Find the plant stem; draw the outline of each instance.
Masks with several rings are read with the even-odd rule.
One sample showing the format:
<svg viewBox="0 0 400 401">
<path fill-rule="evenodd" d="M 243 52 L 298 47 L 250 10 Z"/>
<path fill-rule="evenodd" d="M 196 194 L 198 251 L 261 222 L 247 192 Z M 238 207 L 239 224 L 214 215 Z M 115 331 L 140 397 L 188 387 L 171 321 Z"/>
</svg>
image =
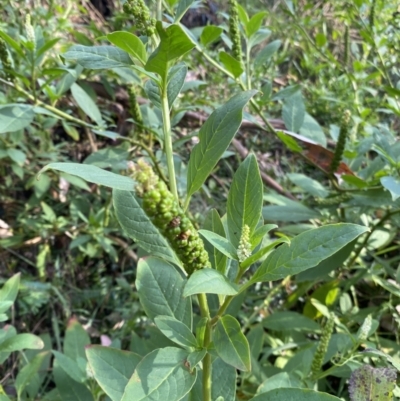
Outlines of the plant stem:
<svg viewBox="0 0 400 401">
<path fill-rule="evenodd" d="M 162 105 L 163 125 L 164 137 L 164 144 L 167 162 L 170 190 L 178 203 L 179 201 L 176 183 L 174 163 L 171 130 L 170 113 L 167 92 L 167 77 L 162 78 L 162 97 L 161 101 Z"/>
<path fill-rule="evenodd" d="M 210 314 L 206 294 L 198 294 L 198 300 L 201 313 L 201 316 L 207 318 L 208 320 L 205 332 L 204 342 L 203 347 L 207 349 L 210 346 L 212 338 L 211 337 L 211 327 Z M 207 352 L 203 360 L 203 401 L 211 401 L 211 355 Z"/>
</svg>

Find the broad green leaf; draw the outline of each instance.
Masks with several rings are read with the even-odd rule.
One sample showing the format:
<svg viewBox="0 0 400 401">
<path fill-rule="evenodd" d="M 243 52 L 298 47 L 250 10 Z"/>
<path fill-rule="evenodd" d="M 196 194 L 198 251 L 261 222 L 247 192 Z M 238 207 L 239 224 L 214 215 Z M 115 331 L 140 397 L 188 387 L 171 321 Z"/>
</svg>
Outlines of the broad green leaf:
<svg viewBox="0 0 400 401">
<path fill-rule="evenodd" d="M 21 59 L 23 59 L 27 56 L 25 56 L 25 52 L 21 47 L 19 43 L 12 38 L 6 33 L 0 30 L 0 37 L 11 47 L 15 50 Z"/>
<path fill-rule="evenodd" d="M 282 109 L 282 118 L 284 122 L 286 127 L 288 131 L 298 132 L 302 126 L 304 121 L 305 115 L 305 107 L 304 102 L 302 96 L 300 92 L 296 92 L 295 94 L 285 99 L 284 105 Z"/>
<path fill-rule="evenodd" d="M 376 349 L 370 348 L 368 348 L 363 351 L 363 354 L 368 355 L 377 356 L 381 357 L 385 359 L 390 363 L 399 371 L 400 371 L 400 362 L 394 358 L 387 354 L 383 352 Z"/>
<path fill-rule="evenodd" d="M 216 326 L 213 339 L 215 348 L 218 354 L 223 361 L 239 370 L 246 371 L 250 371 L 251 367 L 250 350 L 248 342 L 241 330 L 239 322 L 233 317 L 229 315 L 224 315 L 218 322 Z"/>
<path fill-rule="evenodd" d="M 238 14 L 240 21 L 243 25 L 246 25 L 248 23 L 249 19 L 248 15 L 246 11 L 243 6 L 238 3 Z"/>
<path fill-rule="evenodd" d="M 0 314 L 2 314 L 8 310 L 9 309 L 10 309 L 14 302 L 12 301 L 0 301 Z"/>
<path fill-rule="evenodd" d="M 232 366 L 226 363 L 220 358 L 216 358 L 212 364 L 212 386 L 211 390 L 212 396 L 212 400 L 217 400 L 217 398 L 222 396 L 225 401 L 236 401 L 236 384 L 237 376 L 236 369 Z"/>
<path fill-rule="evenodd" d="M 180 63 L 170 68 L 168 75 L 167 94 L 169 107 L 172 108 L 174 102 L 178 96 L 184 84 L 187 71 L 187 67 L 184 63 Z M 145 90 L 148 97 L 154 105 L 160 109 L 162 108 L 161 103 L 161 98 L 160 89 L 158 85 L 152 80 L 147 80 L 145 86 Z"/>
<path fill-rule="evenodd" d="M 223 51 L 219 52 L 219 58 L 222 64 L 224 65 L 225 69 L 229 71 L 233 76 L 233 77 L 238 78 L 243 72 L 244 71 L 242 66 L 240 62 L 229 54 Z"/>
<path fill-rule="evenodd" d="M 353 372 L 350 379 L 349 388 L 350 397 L 351 401 L 365 401 L 363 400 L 390 401 L 393 399 L 393 391 L 396 385 L 397 374 L 396 370 L 389 368 L 375 368 L 368 365 L 365 365 Z"/>
<path fill-rule="evenodd" d="M 197 343 L 196 339 L 191 331 L 188 326 L 173 317 L 169 316 L 157 316 L 154 320 L 155 324 L 166 337 L 172 341 L 186 348 L 197 348 Z"/>
<path fill-rule="evenodd" d="M 322 128 L 316 120 L 312 116 L 305 112 L 304 120 L 302 125 L 300 129 L 300 134 L 305 137 L 310 139 L 315 142 L 325 147 L 327 146 L 327 140 L 324 132 Z"/>
<path fill-rule="evenodd" d="M 227 211 L 227 221 L 229 238 L 234 247 L 238 247 L 244 224 L 250 227 L 250 237 L 255 230 L 260 219 L 263 200 L 263 186 L 259 170 L 257 161 L 254 154 L 250 154 L 240 165 L 234 176 L 228 196 Z"/>
<path fill-rule="evenodd" d="M 265 380 L 257 389 L 257 394 L 265 393 L 272 390 L 279 388 L 301 388 L 304 386 L 297 376 L 291 373 L 283 372 L 274 375 Z"/>
<path fill-rule="evenodd" d="M 178 401 L 184 397 L 190 390 L 194 384 L 196 379 L 196 369 L 192 373 L 185 365 L 188 356 L 188 352 L 174 347 L 169 347 L 156 350 L 145 356 L 138 365 L 133 375 L 129 381 L 126 387 L 121 401 Z"/>
<path fill-rule="evenodd" d="M 26 365 L 19 371 L 15 381 L 15 385 L 17 392 L 18 397 L 20 397 L 25 389 L 36 376 L 44 361 L 50 353 L 47 350 L 46 352 L 42 352 L 37 355 Z"/>
<path fill-rule="evenodd" d="M 254 66 L 255 68 L 259 68 L 266 65 L 273 55 L 277 52 L 281 45 L 281 40 L 275 40 L 267 45 L 258 52 L 255 58 L 254 62 Z"/>
<path fill-rule="evenodd" d="M 187 196 L 189 197 L 195 193 L 203 184 L 227 148 L 241 124 L 242 118 L 242 111 L 246 104 L 257 91 L 248 91 L 242 92 L 234 96 L 225 104 L 214 111 L 200 129 L 199 134 L 199 138 L 200 142 L 193 148 L 189 161 L 187 177 Z"/>
<path fill-rule="evenodd" d="M 71 318 L 68 323 L 65 335 L 63 348 L 64 354 L 76 362 L 80 358 L 86 359 L 85 347 L 90 344 L 90 338 L 88 334 L 77 320 L 76 318 Z"/>
<path fill-rule="evenodd" d="M 226 256 L 231 259 L 233 259 L 237 260 L 237 253 L 236 248 L 234 248 L 232 244 L 225 238 L 213 232 L 206 230 L 199 230 L 199 232 L 207 241 L 209 243 Z"/>
<path fill-rule="evenodd" d="M 205 241 L 204 245 L 209 257 L 210 262 L 213 269 L 217 270 L 223 274 L 225 274 L 226 270 L 227 257 L 216 248 L 207 241 Z M 211 231 L 225 238 L 225 230 L 223 224 L 219 215 L 216 209 L 211 209 L 207 214 L 204 223 L 204 229 Z"/>
<path fill-rule="evenodd" d="M 76 176 L 93 183 L 124 191 L 133 191 L 136 182 L 131 178 L 110 172 L 99 168 L 93 165 L 74 163 L 61 163 L 55 162 L 47 165 L 38 173 L 40 174 L 50 169 L 64 172 Z"/>
<path fill-rule="evenodd" d="M 297 283 L 305 281 L 315 281 L 329 274 L 333 270 L 337 268 L 341 267 L 350 255 L 357 241 L 356 239 L 349 243 L 337 252 L 321 262 L 316 266 L 303 272 L 296 276 L 296 281 Z"/>
<path fill-rule="evenodd" d="M 186 12 L 194 2 L 196 0 L 180 0 L 177 7 L 175 17 L 174 22 L 177 23 L 179 22 Z"/>
<path fill-rule="evenodd" d="M 221 35 L 223 31 L 223 29 L 219 27 L 212 25 L 207 25 L 209 26 L 205 26 L 200 36 L 200 41 L 203 46 L 206 46 L 211 43 L 217 40 Z"/>
<path fill-rule="evenodd" d="M 52 372 L 53 372 L 53 376 L 60 398 L 64 401 L 94 401 L 93 396 L 88 388 L 83 384 L 75 381 L 62 369 L 57 361 L 55 361 Z"/>
<path fill-rule="evenodd" d="M 293 152 L 299 153 L 303 152 L 303 149 L 292 136 L 289 135 L 284 133 L 285 132 L 277 132 L 277 136 L 280 138 L 287 148 Z"/>
<path fill-rule="evenodd" d="M 7 280 L 0 290 L 0 301 L 9 301 L 13 303 L 15 300 L 17 296 L 19 288 L 20 282 L 20 273 L 17 273 Z"/>
<path fill-rule="evenodd" d="M 18 149 L 12 148 L 8 148 L 7 151 L 8 156 L 16 163 L 21 166 L 23 165 L 26 160 L 26 154 Z"/>
<path fill-rule="evenodd" d="M 251 17 L 251 18 L 247 23 L 245 27 L 245 29 L 248 39 L 252 36 L 260 29 L 262 22 L 264 18 L 267 14 L 267 12 L 263 11 L 261 11 Z"/>
<path fill-rule="evenodd" d="M 385 176 L 380 179 L 380 181 L 383 187 L 387 189 L 391 194 L 393 202 L 394 201 L 396 201 L 400 196 L 400 181 L 393 177 L 389 176 Z"/>
<path fill-rule="evenodd" d="M 78 105 L 83 111 L 87 116 L 89 116 L 92 121 L 96 122 L 96 124 L 101 125 L 102 123 L 102 119 L 100 111 L 95 103 L 92 99 L 86 92 L 85 90 L 81 88 L 78 84 L 74 83 L 71 86 L 71 92 L 73 97 Z"/>
<path fill-rule="evenodd" d="M 184 297 L 188 297 L 191 295 L 202 293 L 214 294 L 223 295 L 234 295 L 238 294 L 238 290 L 237 285 L 229 281 L 228 278 L 216 270 L 212 269 L 205 268 L 197 271 L 192 274 L 189 278 L 185 286 L 183 294 Z"/>
<path fill-rule="evenodd" d="M 4 394 L 0 394 L 0 401 L 11 401 L 9 397 L 8 396 Z"/>
<path fill-rule="evenodd" d="M 0 134 L 10 132 L 14 132 L 24 128 L 31 124 L 35 115 L 32 105 L 18 104 L 7 104 L 0 106 Z"/>
<path fill-rule="evenodd" d="M 153 319 L 159 315 L 170 316 L 182 322 L 190 329 L 192 325 L 192 315 L 191 302 L 190 298 L 184 298 L 183 293 L 186 282 L 174 267 L 162 260 L 154 257 L 147 257 L 149 258 L 139 260 L 137 271 L 136 285 L 143 308 L 149 318 Z"/>
<path fill-rule="evenodd" d="M 79 383 L 83 383 L 86 379 L 86 372 L 82 372 L 77 362 L 63 353 L 53 350 L 53 354 L 59 365 L 64 371 L 66 373 L 75 381 Z"/>
<path fill-rule="evenodd" d="M 117 219 L 122 227 L 129 237 L 133 239 L 138 245 L 150 254 L 154 256 L 159 256 L 173 263 L 180 265 L 180 263 L 167 241 L 153 224 L 140 205 L 134 194 L 124 190 L 113 190 L 113 203 Z"/>
<path fill-rule="evenodd" d="M 362 234 L 370 230 L 366 227 L 354 224 L 340 223 L 326 226 L 307 231 L 293 238 L 290 245 L 284 244 L 270 254 L 267 258 L 261 265 L 251 280 L 252 283 L 258 282 L 279 280 L 290 275 L 296 274 L 313 267 L 338 251 L 350 242 Z"/>
<path fill-rule="evenodd" d="M 118 48 L 111 46 L 93 46 L 73 45 L 67 52 L 62 55 L 62 57 L 68 60 L 77 60 L 78 63 L 85 68 L 92 69 L 105 69 L 121 67 L 132 65 L 132 60 L 126 52 Z"/>
<path fill-rule="evenodd" d="M 159 45 L 155 51 L 150 56 L 145 66 L 145 70 L 159 74 L 163 78 L 167 75 L 168 63 L 182 56 L 195 47 L 195 43 L 192 42 L 179 25 L 171 25 L 165 29 L 162 27 L 162 23 L 158 21 L 156 26 L 161 40 Z"/>
<path fill-rule="evenodd" d="M 111 33 L 107 35 L 107 39 L 116 46 L 123 50 L 129 54 L 135 59 L 139 60 L 143 66 L 147 62 L 147 54 L 146 49 L 142 41 L 138 37 L 133 34 L 129 32 L 123 31 L 117 31 Z"/>
<path fill-rule="evenodd" d="M 90 367 L 95 379 L 106 394 L 110 397 L 112 401 L 120 401 L 122 398 L 124 390 L 137 365 L 140 361 L 141 357 L 133 352 L 125 351 L 109 347 L 105 347 L 97 345 L 94 345 L 86 348 L 86 354 Z"/>
<path fill-rule="evenodd" d="M 309 318 L 301 314 L 295 312 L 289 311 L 284 311 L 280 312 L 276 312 L 266 317 L 262 322 L 263 326 L 271 330 L 278 331 L 296 330 L 299 331 L 318 331 L 320 327 L 316 322 Z"/>
<path fill-rule="evenodd" d="M 305 191 L 314 196 L 324 198 L 329 195 L 329 191 L 319 182 L 310 178 L 303 174 L 295 173 L 290 173 L 286 175 L 290 181 Z"/>
<path fill-rule="evenodd" d="M 290 388 L 278 388 L 273 390 L 263 393 L 252 398 L 248 401 L 340 401 L 340 398 L 324 393 L 308 389 Z"/>
<path fill-rule="evenodd" d="M 43 341 L 38 336 L 28 333 L 18 334 L 7 339 L 5 341 L 0 343 L 0 353 L 12 352 L 16 351 L 20 351 L 24 349 L 43 349 L 44 345 Z"/>
</svg>

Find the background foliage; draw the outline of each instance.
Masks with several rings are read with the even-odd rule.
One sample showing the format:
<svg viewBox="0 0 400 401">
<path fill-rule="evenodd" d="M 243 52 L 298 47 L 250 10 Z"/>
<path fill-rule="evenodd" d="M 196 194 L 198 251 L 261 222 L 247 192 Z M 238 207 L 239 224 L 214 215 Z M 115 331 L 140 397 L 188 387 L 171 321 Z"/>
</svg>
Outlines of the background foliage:
<svg viewBox="0 0 400 401">
<path fill-rule="evenodd" d="M 400 209 L 399 146 L 400 85 L 397 57 L 400 43 L 399 14 L 396 1 L 343 0 L 330 2 L 278 1 L 251 1 L 239 8 L 244 55 L 243 66 L 229 59 L 232 44 L 228 34 L 229 11 L 225 2 L 208 3 L 205 9 L 194 8 L 183 20 L 202 45 L 202 51 L 192 51 L 184 58 L 187 68 L 177 63 L 173 78 L 179 83 L 171 116 L 174 136 L 174 161 L 179 195 L 185 193 L 189 157 L 206 117 L 240 90 L 236 78 L 245 72 L 248 87 L 258 91 L 230 148 L 224 154 L 199 192 L 195 193 L 189 210 L 197 226 L 215 231 L 211 208 L 228 215 L 235 201 L 227 196 L 236 170 L 250 151 L 255 154 L 264 184 L 263 218 L 273 229 L 263 245 L 330 223 L 354 223 L 366 226 L 371 230 L 313 268 L 275 283 L 259 283 L 230 305 L 229 314 L 238 318 L 251 347 L 252 373 L 241 373 L 237 385 L 237 399 L 249 399 L 259 392 L 309 379 L 314 355 L 323 329 L 334 312 L 334 332 L 318 373 L 312 372 L 320 390 L 349 400 L 348 380 L 352 371 L 364 364 L 379 367 L 399 364 L 399 213 Z M 159 95 L 142 73 L 126 67 L 127 61 L 113 57 L 75 62 L 79 46 L 118 44 L 119 37 L 110 32 L 122 30 L 137 32 L 133 21 L 117 2 L 100 11 L 90 2 L 0 2 L 6 17 L 0 21 L 0 33 L 6 53 L 0 65 L 0 284 L 16 273 L 21 273 L 18 298 L 7 297 L 7 318 L 17 332 L 38 335 L 45 346 L 43 350 L 24 350 L 27 342 L 7 353 L 0 348 L 0 383 L 7 394 L 16 399 L 67 400 L 71 388 L 77 389 L 70 399 L 108 399 L 86 370 L 85 344 L 102 344 L 133 352 L 139 358 L 126 368 L 129 378 L 141 356 L 171 343 L 145 314 L 135 284 L 138 260 L 144 253 L 119 226 L 110 190 L 67 172 L 46 171 L 36 178 L 42 167 L 54 162 L 77 162 L 125 174 L 131 161 L 143 156 L 156 163 L 160 176 L 166 175 L 167 163 L 161 144 L 162 120 L 158 107 Z M 331 169 L 340 131 L 348 133 L 338 168 Z M 0 340 L 12 335 L 2 325 Z M 361 353 L 364 349 L 377 348 L 384 352 Z M 366 334 L 360 337 L 364 323 L 370 324 Z M 95 60 L 99 69 L 88 68 Z"/>
</svg>

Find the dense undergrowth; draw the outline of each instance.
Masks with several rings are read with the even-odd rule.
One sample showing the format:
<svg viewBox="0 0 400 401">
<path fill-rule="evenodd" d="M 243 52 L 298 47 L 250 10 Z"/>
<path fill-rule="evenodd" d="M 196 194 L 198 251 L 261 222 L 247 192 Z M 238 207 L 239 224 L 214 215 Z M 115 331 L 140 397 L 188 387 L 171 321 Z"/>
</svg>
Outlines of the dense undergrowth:
<svg viewBox="0 0 400 401">
<path fill-rule="evenodd" d="M 234 340 L 249 345 L 249 361 L 229 361 L 236 369 L 223 371 L 224 351 L 207 342 L 215 371 L 221 371 L 229 383 L 214 391 L 212 400 L 247 400 L 281 387 L 313 389 L 347 400 L 356 390 L 354 371 L 367 364 L 365 375 L 387 378 L 388 391 L 400 396 L 392 371 L 400 369 L 399 306 L 400 145 L 398 141 L 400 98 L 398 55 L 400 48 L 400 15 L 395 1 L 369 0 L 311 1 L 255 1 L 235 7 L 236 2 L 209 3 L 205 9 L 185 11 L 192 1 L 149 2 L 150 14 L 140 23 L 134 9 L 116 3 L 107 19 L 87 1 L 20 2 L 0 0 L 5 17 L 0 24 L 0 285 L 13 276 L 0 293 L 0 400 L 128 400 L 109 392 L 93 370 L 95 355 L 85 353 L 85 345 L 100 344 L 134 352 L 135 365 L 153 350 L 174 345 L 144 295 L 137 276 L 139 259 L 151 255 L 160 257 L 160 253 L 148 249 L 126 221 L 121 205 L 128 203 L 117 178 L 99 178 L 97 167 L 130 179 L 139 159 L 145 159 L 169 193 L 165 198 L 175 202 L 173 216 L 160 216 L 169 205 L 143 207 L 163 234 L 179 256 L 163 253 L 168 262 L 195 260 L 193 271 L 204 262 L 203 244 L 194 233 L 200 230 L 212 269 L 247 287 L 226 304 L 233 329 L 244 335 Z M 361 228 L 351 239 L 345 228 L 341 236 L 347 238 L 330 253 L 300 269 L 300 261 L 287 263 L 288 273 L 253 281 L 262 266 L 291 241 L 295 254 L 296 238 L 305 238 L 304 254 L 325 235 L 322 231 L 309 232 L 342 223 Z M 212 166 L 212 154 L 196 166 L 198 137 L 218 148 L 210 137 L 230 138 Z M 243 208 L 243 219 L 232 229 L 242 185 L 256 182 L 263 181 L 262 194 L 255 191 Z M 207 295 L 210 315 L 223 319 L 221 309 L 232 294 L 217 291 Z M 194 301 L 194 321 L 197 341 L 208 329 L 201 327 L 204 304 Z M 174 46 L 160 52 L 170 58 L 164 72 L 153 50 L 167 42 L 167 31 Z M 207 400 L 194 383 L 194 392 L 176 399 Z M 195 175 L 204 167 L 210 170 L 203 181 Z M 197 363 L 188 362 L 193 372 L 203 356 L 199 346 Z M 260 251 L 251 268 L 245 260 Z M 256 214 L 259 196 L 262 203 L 262 219 Z M 192 241 L 197 241 L 185 255 L 181 249 Z M 163 98 L 162 77 L 165 72 L 166 108 Z M 63 162 L 84 164 L 83 171 Z M 15 333 L 31 333 L 40 337 L 19 337 Z M 222 336 L 215 318 L 215 339 Z M 181 10 L 187 27 L 178 24 Z M 222 124 L 221 132 L 214 133 L 213 125 Z M 228 239 L 213 238 L 210 231 Z M 151 17 L 165 22 L 156 26 Z M 252 236 L 244 240 L 247 226 Z M 91 46 L 110 46 L 101 51 Z"/>
</svg>

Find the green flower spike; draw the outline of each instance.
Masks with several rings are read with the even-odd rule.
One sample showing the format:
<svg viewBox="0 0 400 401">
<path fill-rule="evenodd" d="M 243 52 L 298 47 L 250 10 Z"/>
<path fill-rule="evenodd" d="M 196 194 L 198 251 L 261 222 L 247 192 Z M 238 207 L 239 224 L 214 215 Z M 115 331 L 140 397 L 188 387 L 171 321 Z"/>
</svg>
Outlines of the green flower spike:
<svg viewBox="0 0 400 401">
<path fill-rule="evenodd" d="M 237 255 L 240 263 L 247 259 L 251 254 L 250 233 L 250 229 L 248 225 L 244 225 L 242 231 L 237 251 Z"/>
<path fill-rule="evenodd" d="M 229 14 L 230 15 L 229 20 L 229 35 L 232 42 L 232 56 L 241 63 L 242 61 L 242 51 L 240 31 L 239 25 L 238 4 L 236 0 L 229 0 L 228 3 L 230 7 Z"/>
<path fill-rule="evenodd" d="M 133 168 L 133 177 L 137 182 L 136 193 L 142 200 L 142 207 L 153 223 L 168 241 L 181 261 L 186 272 L 190 275 L 195 271 L 210 265 L 208 255 L 204 247 L 204 244 L 192 223 L 182 210 L 167 186 L 153 171 L 151 167 L 144 160 L 139 160 Z"/>
</svg>

